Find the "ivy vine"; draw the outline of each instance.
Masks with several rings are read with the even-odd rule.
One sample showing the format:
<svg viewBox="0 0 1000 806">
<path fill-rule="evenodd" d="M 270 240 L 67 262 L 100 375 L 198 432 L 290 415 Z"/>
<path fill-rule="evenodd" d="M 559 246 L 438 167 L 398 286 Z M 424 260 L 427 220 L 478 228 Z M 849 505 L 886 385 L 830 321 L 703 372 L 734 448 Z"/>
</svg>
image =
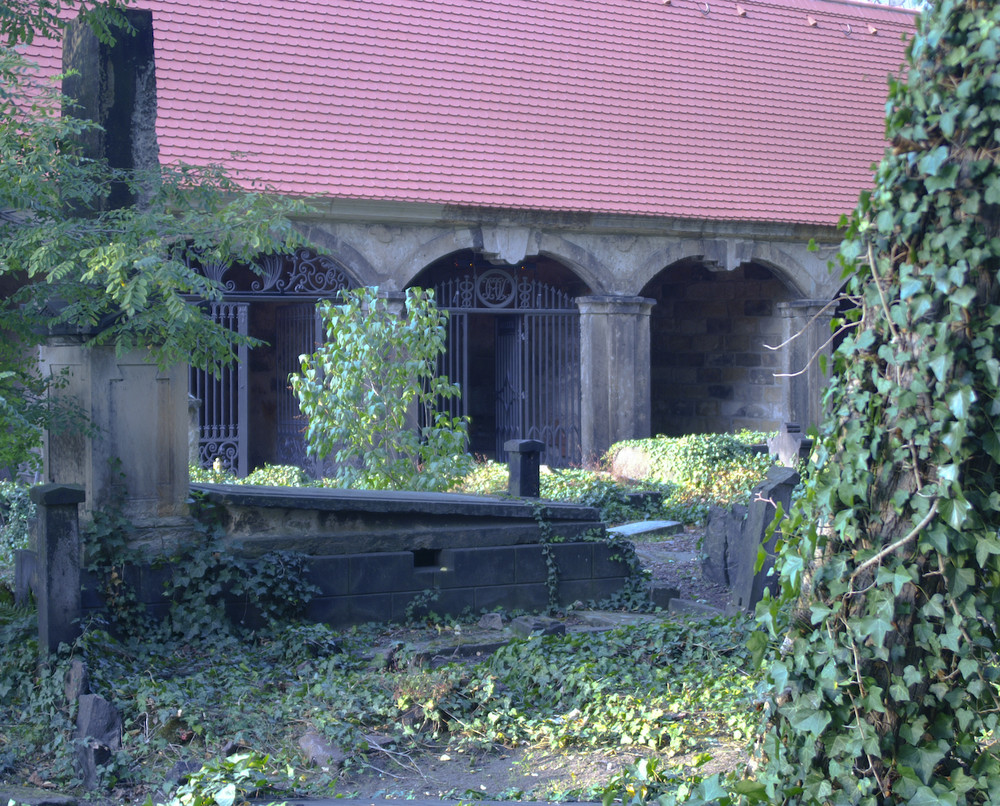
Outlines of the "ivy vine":
<svg viewBox="0 0 1000 806">
<path fill-rule="evenodd" d="M 748 799 L 788 804 L 993 803 L 1000 788 L 1000 758 L 994 737 L 999 710 L 996 607 L 1000 599 L 1000 434 L 1000 99 L 1000 7 L 990 0 L 942 0 L 923 15 L 908 50 L 909 74 L 890 83 L 887 130 L 893 147 L 877 169 L 875 190 L 864 194 L 849 222 L 841 256 L 853 309 L 841 324 L 843 335 L 826 400 L 829 410 L 803 497 L 782 525 L 781 594 L 760 609 L 756 650 L 771 642 L 768 677 L 773 693 L 758 778 L 736 790 Z"/>
</svg>

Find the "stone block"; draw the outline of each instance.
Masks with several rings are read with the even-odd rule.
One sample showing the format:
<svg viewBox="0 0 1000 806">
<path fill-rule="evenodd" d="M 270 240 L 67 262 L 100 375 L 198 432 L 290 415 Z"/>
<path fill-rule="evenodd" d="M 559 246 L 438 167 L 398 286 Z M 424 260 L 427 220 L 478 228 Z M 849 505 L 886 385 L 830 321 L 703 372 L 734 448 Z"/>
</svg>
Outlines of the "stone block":
<svg viewBox="0 0 1000 806">
<path fill-rule="evenodd" d="M 77 766 L 85 789 L 95 789 L 99 782 L 99 768 L 110 762 L 113 752 L 121 748 L 122 720 L 116 708 L 101 696 L 94 694 L 83 694 L 78 701 L 77 724 L 75 736 Z"/>
<path fill-rule="evenodd" d="M 542 548 L 537 546 L 523 546 L 515 548 L 515 580 L 516 584 L 537 583 L 544 583 L 547 577 L 547 569 Z"/>
<path fill-rule="evenodd" d="M 71 704 L 77 702 L 81 696 L 90 693 L 89 684 L 89 676 L 85 665 L 80 659 L 74 659 L 71 664 L 65 675 L 64 686 L 64 692 L 67 702 Z"/>
<path fill-rule="evenodd" d="M 521 610 L 532 611 L 545 609 L 548 605 L 548 587 L 543 583 L 536 584 L 519 584 L 507 586 L 493 586 L 476 588 L 474 609 L 478 611 L 483 610 L 491 611 L 500 609 L 508 611 L 515 610 Z"/>
<path fill-rule="evenodd" d="M 477 586 L 496 585 L 509 585 L 515 582 L 516 547 L 507 547 L 472 549 L 457 549 L 450 552 L 450 569 L 461 585 L 473 584 Z"/>
<path fill-rule="evenodd" d="M 788 511 L 792 492 L 799 479 L 798 474 L 790 468 L 774 467 L 769 470 L 766 480 L 756 487 L 751 494 L 751 503 L 739 537 L 739 544 L 734 547 L 730 542 L 730 550 L 735 562 L 730 565 L 734 606 L 746 612 L 753 612 L 756 604 L 762 599 L 765 587 L 776 593 L 777 579 L 770 574 L 774 562 L 774 546 L 779 535 L 777 531 L 763 544 L 766 558 L 761 570 L 754 574 L 754 567 L 759 549 L 766 537 L 766 530 L 773 520 L 775 512 L 774 503 L 781 503 L 785 511 Z"/>
<path fill-rule="evenodd" d="M 629 569 L 619 550 L 613 548 L 602 542 L 593 544 L 593 568 L 592 575 L 594 579 L 603 579 L 610 578 L 623 579 L 629 574 Z"/>
<path fill-rule="evenodd" d="M 346 623 L 389 622 L 392 618 L 393 593 L 346 597 L 348 601 L 348 612 Z"/>
<path fill-rule="evenodd" d="M 650 600 L 654 606 L 664 610 L 668 609 L 671 601 L 679 597 L 679 591 L 677 588 L 670 586 L 655 584 L 650 586 L 649 590 Z"/>
<path fill-rule="evenodd" d="M 413 554 L 409 552 L 383 552 L 351 555 L 348 592 L 353 595 L 358 595 L 396 591 L 405 591 L 419 589 L 423 585 L 415 576 L 413 564 Z"/>
<path fill-rule="evenodd" d="M 576 544 L 554 544 L 550 547 L 555 559 L 560 581 L 571 580 L 590 579 L 593 575 L 593 543 L 578 543 Z"/>
<path fill-rule="evenodd" d="M 305 618 L 310 622 L 332 625 L 350 624 L 350 609 L 349 604 L 350 598 L 345 596 L 314 597 L 307 605 L 305 611 Z M 386 604 L 391 615 L 391 596 Z"/>
<path fill-rule="evenodd" d="M 521 638 L 526 638 L 534 634 L 549 635 L 564 635 L 566 631 L 565 624 L 555 619 L 538 615 L 530 615 L 516 618 L 510 622 L 509 629 L 515 635 Z"/>
<path fill-rule="evenodd" d="M 318 556 L 309 558 L 308 567 L 305 573 L 306 581 L 318 587 L 322 596 L 336 596 L 348 594 L 350 578 L 350 559 L 345 556 Z"/>
<path fill-rule="evenodd" d="M 743 315 L 757 317 L 769 317 L 773 315 L 773 302 L 769 299 L 745 299 L 743 305 Z"/>
<path fill-rule="evenodd" d="M 730 585 L 727 563 L 727 535 L 730 519 L 730 512 L 720 507 L 712 507 L 709 512 L 705 536 L 702 545 L 703 558 L 702 563 L 702 574 L 704 579 L 713 583 L 726 586 Z"/>
</svg>

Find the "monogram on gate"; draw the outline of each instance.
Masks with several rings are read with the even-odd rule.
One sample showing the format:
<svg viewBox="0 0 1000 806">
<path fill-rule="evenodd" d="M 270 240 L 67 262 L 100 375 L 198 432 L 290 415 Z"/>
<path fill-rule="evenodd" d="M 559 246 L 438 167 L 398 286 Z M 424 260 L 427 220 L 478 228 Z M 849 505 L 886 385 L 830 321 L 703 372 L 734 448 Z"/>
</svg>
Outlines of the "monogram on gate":
<svg viewBox="0 0 1000 806">
<path fill-rule="evenodd" d="M 485 306 L 493 308 L 505 307 L 513 300 L 515 293 L 515 285 L 514 278 L 508 273 L 500 269 L 490 269 L 477 277 L 476 293 L 478 298 Z"/>
</svg>

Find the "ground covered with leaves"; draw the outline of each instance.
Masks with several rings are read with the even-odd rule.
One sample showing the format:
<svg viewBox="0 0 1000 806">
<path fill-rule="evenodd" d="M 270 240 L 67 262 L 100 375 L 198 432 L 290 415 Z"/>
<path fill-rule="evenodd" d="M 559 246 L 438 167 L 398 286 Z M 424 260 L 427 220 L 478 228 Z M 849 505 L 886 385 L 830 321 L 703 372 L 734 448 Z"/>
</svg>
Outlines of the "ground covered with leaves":
<svg viewBox="0 0 1000 806">
<path fill-rule="evenodd" d="M 113 702 L 124 718 L 124 743 L 101 776 L 104 802 L 138 802 L 175 793 L 172 785 L 196 771 L 187 786 L 271 790 L 266 796 L 317 795 L 531 799 L 600 799 L 606 793 L 621 794 L 651 773 L 662 784 L 737 764 L 759 719 L 754 705 L 756 684 L 744 647 L 744 624 L 726 620 L 683 624 L 661 618 L 606 632 L 579 631 L 515 641 L 491 653 L 447 659 L 414 652 L 419 636 L 436 636 L 443 645 L 462 643 L 460 622 L 406 628 L 373 626 L 338 632 L 319 625 L 285 624 L 245 636 L 224 630 L 202 640 L 186 641 L 153 630 L 140 639 L 119 640 L 95 627 L 48 664 L 38 669 L 33 614 L 8 608 L 0 610 L 0 637 L 7 648 L 0 666 L 0 777 L 10 782 L 46 784 L 68 791 L 79 785 L 72 761 L 72 707 L 65 697 L 65 675 L 74 658 L 86 662 L 92 690 Z M 331 754 L 308 763 L 317 746 Z"/>
</svg>

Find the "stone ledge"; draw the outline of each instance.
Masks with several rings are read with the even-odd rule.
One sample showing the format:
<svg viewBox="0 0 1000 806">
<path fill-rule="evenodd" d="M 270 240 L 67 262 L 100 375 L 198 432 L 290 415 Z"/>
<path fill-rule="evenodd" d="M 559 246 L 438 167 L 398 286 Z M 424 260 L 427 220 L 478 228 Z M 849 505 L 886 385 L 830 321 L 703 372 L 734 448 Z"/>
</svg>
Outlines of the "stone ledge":
<svg viewBox="0 0 1000 806">
<path fill-rule="evenodd" d="M 535 518 L 535 504 L 522 500 L 449 493 L 354 490 L 334 488 L 299 488 L 240 485 L 191 484 L 192 491 L 204 493 L 212 502 L 245 507 L 276 508 L 362 513 L 458 515 L 478 517 Z M 540 502 L 543 517 L 550 521 L 572 520 L 599 523 L 599 513 L 595 508 L 555 502 Z"/>
</svg>

